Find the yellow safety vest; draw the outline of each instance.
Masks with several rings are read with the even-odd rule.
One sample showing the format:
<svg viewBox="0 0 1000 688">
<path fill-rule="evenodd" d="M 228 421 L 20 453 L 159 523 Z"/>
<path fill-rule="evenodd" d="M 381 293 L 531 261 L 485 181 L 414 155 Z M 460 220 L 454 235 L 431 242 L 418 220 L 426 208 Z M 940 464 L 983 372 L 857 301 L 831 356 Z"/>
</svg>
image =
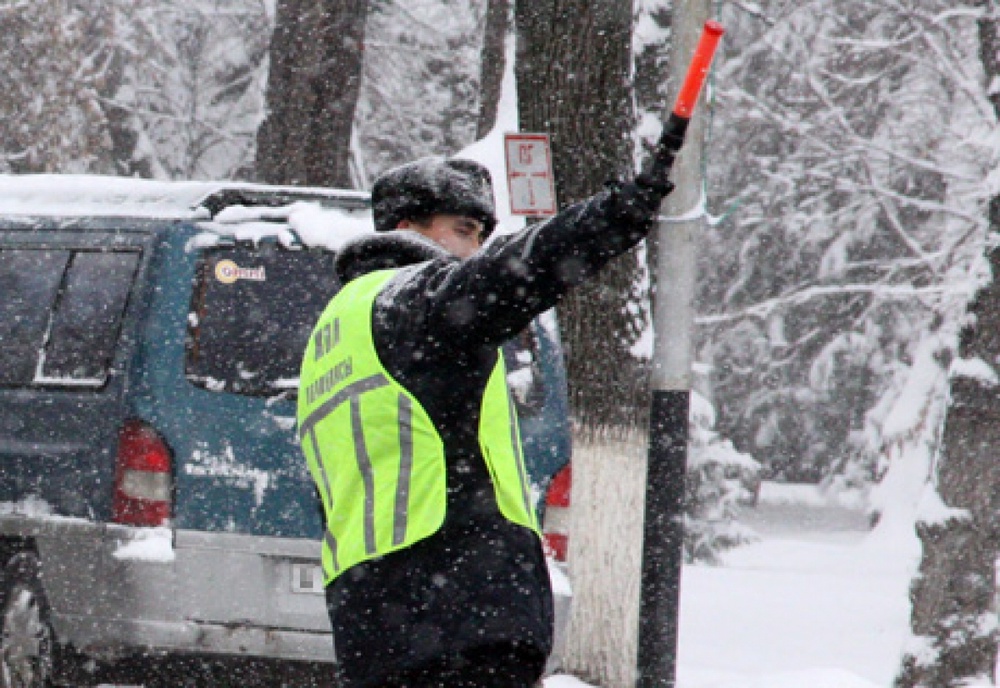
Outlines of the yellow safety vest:
<svg viewBox="0 0 1000 688">
<path fill-rule="evenodd" d="M 375 298 L 396 270 L 382 270 L 351 281 L 330 301 L 313 331 L 302 361 L 297 411 L 299 438 L 312 476 L 321 494 L 325 515 L 322 561 L 327 584 L 353 565 L 401 549 L 434 534 L 444 522 L 447 498 L 444 442 L 419 400 L 386 371 L 374 347 L 371 323 Z M 502 353 L 487 383 L 481 405 L 479 443 L 491 477 L 499 510 L 509 521 L 539 532 L 524 464 L 515 410 L 507 386 Z"/>
</svg>

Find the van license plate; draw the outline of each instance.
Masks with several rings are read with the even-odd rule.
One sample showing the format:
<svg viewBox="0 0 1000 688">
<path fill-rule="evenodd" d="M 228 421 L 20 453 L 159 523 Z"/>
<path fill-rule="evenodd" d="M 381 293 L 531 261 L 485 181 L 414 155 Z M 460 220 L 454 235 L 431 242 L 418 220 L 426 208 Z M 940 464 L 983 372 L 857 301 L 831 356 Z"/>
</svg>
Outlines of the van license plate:
<svg viewBox="0 0 1000 688">
<path fill-rule="evenodd" d="M 294 563 L 291 566 L 291 589 L 293 593 L 308 594 L 324 594 L 324 577 L 322 567 L 314 564 Z"/>
</svg>

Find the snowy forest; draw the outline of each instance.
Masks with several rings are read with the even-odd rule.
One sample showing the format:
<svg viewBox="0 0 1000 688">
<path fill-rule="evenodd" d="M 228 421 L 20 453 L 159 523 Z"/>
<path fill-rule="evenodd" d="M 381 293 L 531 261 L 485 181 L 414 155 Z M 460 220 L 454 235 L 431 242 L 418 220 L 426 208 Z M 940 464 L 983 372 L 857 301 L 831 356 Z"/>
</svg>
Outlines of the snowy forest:
<svg viewBox="0 0 1000 688">
<path fill-rule="evenodd" d="M 994 184 L 996 118 L 990 85 L 997 59 L 989 50 L 992 5 L 981 2 L 816 2 L 717 3 L 717 15 L 729 30 L 712 76 L 705 181 L 709 222 L 700 243 L 697 332 L 698 391 L 717 408 L 717 431 L 777 477 L 868 485 L 884 471 L 885 447 L 914 430 L 899 417 L 899 405 L 921 405 L 902 396 L 917 359 L 929 346 L 941 366 L 954 354 L 965 305 L 985 276 L 983 257 Z M 165 179 L 237 179 L 287 182 L 290 169 L 256 161 L 272 52 L 304 45 L 302 37 L 271 45 L 277 11 L 297 5 L 263 0 L 21 1 L 0 8 L 5 37 L 0 162 L 3 173 L 99 173 Z M 425 154 L 454 154 L 483 134 L 480 105 L 491 98 L 485 38 L 489 12 L 509 3 L 425 1 L 328 3 L 328 30 L 353 31 L 362 42 L 355 106 L 337 124 L 347 127 L 341 150 L 321 160 L 330 171 L 343 161 L 339 185 L 364 189 L 381 170 Z M 590 104 L 588 110 L 623 111 L 634 161 L 657 133 L 668 81 L 670 5 L 646 0 L 626 19 L 633 31 L 605 42 L 624 41 L 632 56 L 620 94 L 621 102 Z M 644 270 L 636 264 L 622 300 L 631 321 L 619 333 L 637 359 L 649 355 L 642 335 L 648 324 Z M 558 190 L 563 201 L 590 194 L 637 163 L 622 160 L 588 173 L 589 183 L 571 179 Z M 596 149 L 615 123 L 595 122 L 575 134 Z M 940 390 L 932 391 L 921 413 L 932 418 Z M 567 162 L 593 157 L 574 148 L 563 153 Z M 593 3 L 593 12 L 610 14 L 610 3 Z M 592 400 L 574 390 L 577 407 L 581 407 Z M 300 24 L 321 25 L 317 17 L 298 17 Z"/>
<path fill-rule="evenodd" d="M 821 484 L 829 490 L 856 490 L 870 500 L 874 519 L 893 506 L 881 496 L 896 462 L 928 477 L 944 431 L 951 379 L 963 375 L 994 384 L 996 359 L 975 359 L 962 349 L 962 335 L 976 324 L 969 305 L 992 277 L 988 259 L 997 215 L 1000 87 L 1000 6 L 987 0 L 719 0 L 713 12 L 727 29 L 706 96 L 705 218 L 698 263 L 693 468 L 752 456 L 768 479 Z M 172 180 L 226 179 L 367 189 L 380 171 L 423 155 L 452 155 L 486 135 L 494 125 L 507 36 L 513 36 L 521 130 L 552 134 L 557 192 L 564 206 L 637 169 L 657 135 L 675 66 L 670 64 L 670 0 L 512 3 L 506 0 L 8 0 L 0 4 L 0 94 L 0 174 L 90 173 Z M 650 347 L 650 267 L 644 250 L 624 258 L 595 285 L 577 293 L 560 308 L 574 415 L 580 437 L 613 436 L 642 425 Z"/>
</svg>

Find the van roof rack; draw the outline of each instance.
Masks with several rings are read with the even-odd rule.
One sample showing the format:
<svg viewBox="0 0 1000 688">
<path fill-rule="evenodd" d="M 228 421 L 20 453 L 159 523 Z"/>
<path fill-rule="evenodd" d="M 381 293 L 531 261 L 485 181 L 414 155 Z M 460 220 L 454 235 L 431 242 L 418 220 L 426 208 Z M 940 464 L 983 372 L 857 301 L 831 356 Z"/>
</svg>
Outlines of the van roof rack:
<svg viewBox="0 0 1000 688">
<path fill-rule="evenodd" d="M 370 199 L 367 193 L 354 191 L 308 187 L 268 187 L 257 185 L 227 186 L 216 189 L 199 200 L 195 205 L 205 207 L 213 218 L 227 207 L 238 206 L 275 208 L 289 205 L 296 202 L 313 202 L 325 207 L 331 207 L 352 210 L 363 210 L 370 207 Z"/>
</svg>

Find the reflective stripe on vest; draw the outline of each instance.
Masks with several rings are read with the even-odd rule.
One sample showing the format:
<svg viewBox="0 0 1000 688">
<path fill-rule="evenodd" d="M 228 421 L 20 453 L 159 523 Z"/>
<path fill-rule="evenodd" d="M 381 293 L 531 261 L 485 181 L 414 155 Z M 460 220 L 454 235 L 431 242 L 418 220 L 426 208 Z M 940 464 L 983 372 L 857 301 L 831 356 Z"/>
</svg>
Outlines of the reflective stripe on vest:
<svg viewBox="0 0 1000 688">
<path fill-rule="evenodd" d="M 298 402 L 299 437 L 309 468 L 323 499 L 326 523 L 321 555 L 327 584 L 355 564 L 402 549 L 435 533 L 443 523 L 447 504 L 445 454 L 442 439 L 420 402 L 385 370 L 375 350 L 371 328 L 372 310 L 376 296 L 395 270 L 374 272 L 350 282 L 331 300 L 312 333 L 302 363 Z M 502 353 L 487 382 L 481 405 L 479 441 L 493 484 L 499 510 L 510 521 L 539 532 L 521 449 L 517 419 L 506 381 Z"/>
</svg>

